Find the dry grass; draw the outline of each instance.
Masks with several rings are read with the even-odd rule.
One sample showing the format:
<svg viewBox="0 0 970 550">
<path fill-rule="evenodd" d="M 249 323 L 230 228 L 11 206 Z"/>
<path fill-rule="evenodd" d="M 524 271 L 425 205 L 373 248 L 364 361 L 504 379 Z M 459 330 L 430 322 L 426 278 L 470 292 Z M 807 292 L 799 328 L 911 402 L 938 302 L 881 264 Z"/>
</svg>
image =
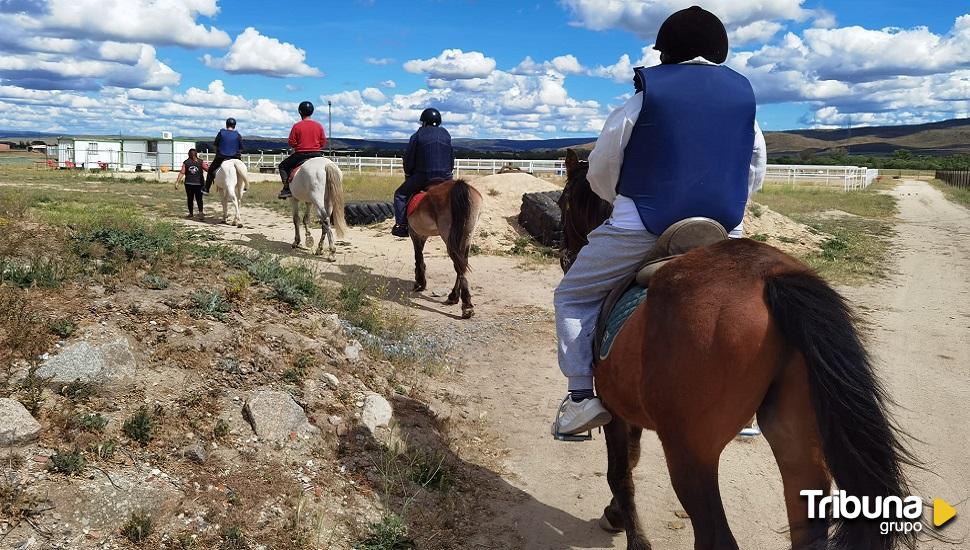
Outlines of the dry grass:
<svg viewBox="0 0 970 550">
<path fill-rule="evenodd" d="M 767 185 L 757 196 L 758 202 L 795 220 L 831 236 L 822 245 L 822 250 L 802 258 L 827 279 L 837 283 L 860 284 L 885 276 L 889 255 L 890 239 L 893 234 L 893 218 L 898 210 L 895 198 L 882 192 L 894 183 L 883 181 L 865 190 L 849 192 L 784 185 Z"/>
<path fill-rule="evenodd" d="M 959 188 L 945 183 L 934 178 L 931 183 L 934 187 L 944 193 L 947 199 L 962 206 L 970 208 L 970 188 Z"/>
</svg>

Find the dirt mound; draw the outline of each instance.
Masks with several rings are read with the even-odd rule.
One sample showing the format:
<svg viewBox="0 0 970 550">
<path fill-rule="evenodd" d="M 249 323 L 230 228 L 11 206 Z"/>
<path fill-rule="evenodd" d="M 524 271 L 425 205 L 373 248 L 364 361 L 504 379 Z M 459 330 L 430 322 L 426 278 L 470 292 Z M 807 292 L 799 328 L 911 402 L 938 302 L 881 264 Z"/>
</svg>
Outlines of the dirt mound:
<svg viewBox="0 0 970 550">
<path fill-rule="evenodd" d="M 744 226 L 745 236 L 767 243 L 791 254 L 798 256 L 818 251 L 826 239 L 827 235 L 757 203 L 749 203 L 744 219 Z"/>
</svg>

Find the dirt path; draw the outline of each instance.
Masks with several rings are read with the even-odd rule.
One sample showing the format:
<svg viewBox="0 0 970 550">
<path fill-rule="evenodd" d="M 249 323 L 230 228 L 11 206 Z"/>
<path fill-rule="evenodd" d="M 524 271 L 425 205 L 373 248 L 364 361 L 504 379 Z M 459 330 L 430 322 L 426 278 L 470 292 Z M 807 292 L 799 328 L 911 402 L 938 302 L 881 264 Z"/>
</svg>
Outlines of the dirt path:
<svg viewBox="0 0 970 550">
<path fill-rule="evenodd" d="M 610 496 L 605 478 L 606 456 L 601 434 L 591 443 L 557 443 L 548 435 L 549 423 L 566 386 L 556 366 L 551 304 L 552 292 L 561 275 L 558 265 L 527 266 L 517 257 L 475 256 L 470 281 L 478 315 L 470 321 L 458 321 L 458 309 L 440 304 L 455 279 L 440 241 L 428 245 L 429 290 L 421 295 L 409 295 L 413 265 L 411 244 L 369 228 L 352 230 L 335 263 L 319 263 L 326 277 L 368 276 L 394 293 L 401 293 L 428 332 L 447 336 L 460 367 L 431 392 L 453 406 L 452 412 L 464 419 L 467 447 L 479 447 L 477 455 L 496 455 L 509 498 L 495 517 L 482 519 L 482 535 L 468 547 L 497 548 L 512 537 L 522 549 L 625 548 L 624 536 L 612 537 L 594 525 Z M 970 404 L 970 215 L 923 182 L 906 182 L 893 192 L 901 199 L 895 272 L 887 281 L 865 288 L 845 289 L 872 326 L 871 345 L 891 394 L 904 406 L 897 415 L 902 425 L 923 441 L 914 446 L 938 476 L 914 475 L 922 494 L 956 503 L 970 496 L 970 463 L 967 459 Z M 774 549 L 786 547 L 787 530 L 780 478 L 766 440 L 732 442 L 721 458 L 721 488 L 732 529 L 745 548 Z M 636 478 L 642 523 L 655 548 L 686 550 L 692 548 L 691 524 L 675 515 L 681 509 L 670 484 L 659 443 L 654 433 L 646 433 Z M 247 228 L 214 227 L 233 240 L 259 242 L 275 251 L 289 254 L 293 228 L 285 218 L 269 211 L 247 208 Z M 950 534 L 965 535 L 969 524 L 958 522 Z"/>
</svg>

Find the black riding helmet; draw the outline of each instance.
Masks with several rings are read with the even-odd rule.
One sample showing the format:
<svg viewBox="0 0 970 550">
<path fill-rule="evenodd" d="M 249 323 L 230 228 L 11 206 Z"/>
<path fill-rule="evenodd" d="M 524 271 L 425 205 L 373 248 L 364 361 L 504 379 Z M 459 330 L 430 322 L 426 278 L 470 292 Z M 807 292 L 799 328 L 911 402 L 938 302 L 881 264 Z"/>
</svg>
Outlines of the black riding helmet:
<svg viewBox="0 0 970 550">
<path fill-rule="evenodd" d="M 667 18 L 659 29 L 654 48 L 662 53 L 661 62 L 665 64 L 674 64 L 688 61 L 697 57 L 702 57 L 714 63 L 721 64 L 726 60 L 728 52 L 728 37 L 725 27 L 716 15 L 698 6 L 693 6 L 676 12 Z"/>
<path fill-rule="evenodd" d="M 425 125 L 436 126 L 440 126 L 441 122 L 442 122 L 440 113 L 437 109 L 433 108 L 427 108 L 421 113 L 420 118 L 420 122 Z"/>
<path fill-rule="evenodd" d="M 299 104 L 298 109 L 299 113 L 302 117 L 306 117 L 310 116 L 314 112 L 314 108 L 313 104 L 309 101 L 304 101 Z"/>
<path fill-rule="evenodd" d="M 226 119 L 225 125 L 227 129 L 231 129 L 236 127 L 237 124 L 235 119 L 231 117 Z"/>
</svg>

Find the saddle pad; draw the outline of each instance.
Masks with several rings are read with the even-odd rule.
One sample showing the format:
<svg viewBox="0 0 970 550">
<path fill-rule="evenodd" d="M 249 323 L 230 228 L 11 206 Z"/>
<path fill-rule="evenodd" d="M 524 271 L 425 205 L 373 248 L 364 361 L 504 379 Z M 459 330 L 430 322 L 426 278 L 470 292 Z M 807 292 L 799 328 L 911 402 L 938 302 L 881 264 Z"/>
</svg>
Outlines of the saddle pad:
<svg viewBox="0 0 970 550">
<path fill-rule="evenodd" d="M 409 201 L 407 207 L 407 215 L 410 216 L 418 207 L 426 195 L 426 192 L 422 191 L 413 196 Z"/>
<path fill-rule="evenodd" d="M 303 162 L 292 169 L 288 174 L 288 183 L 292 183 L 297 173 L 299 172 L 303 165 Z"/>
<path fill-rule="evenodd" d="M 634 285 L 623 294 L 607 317 L 602 341 L 599 347 L 599 360 L 607 358 L 609 354 L 615 338 L 637 307 L 646 299 L 647 289 L 638 285 Z"/>
</svg>

